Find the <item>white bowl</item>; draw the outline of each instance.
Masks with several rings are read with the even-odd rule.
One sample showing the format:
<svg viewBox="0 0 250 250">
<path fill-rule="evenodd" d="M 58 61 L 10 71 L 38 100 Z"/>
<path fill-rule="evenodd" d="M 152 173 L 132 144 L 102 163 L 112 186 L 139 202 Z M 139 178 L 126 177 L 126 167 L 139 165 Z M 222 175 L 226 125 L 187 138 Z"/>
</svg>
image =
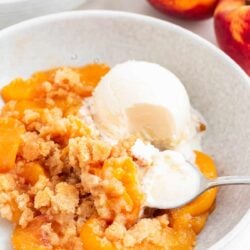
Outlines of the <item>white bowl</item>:
<svg viewBox="0 0 250 250">
<path fill-rule="evenodd" d="M 250 90 L 249 79 L 243 71 L 228 57 L 218 49 L 201 38 L 175 25 L 149 17 L 127 13 L 102 11 L 84 11 L 57 14 L 31 20 L 14 26 L 0 32 L 0 79 L 1 87 L 12 79 L 19 76 L 26 77 L 35 71 L 63 65 L 78 66 L 98 59 L 111 65 L 130 59 L 145 60 L 158 63 L 170 69 L 180 78 L 186 87 L 190 96 L 192 104 L 203 114 L 208 123 L 208 131 L 204 139 L 204 150 L 213 156 L 216 161 L 220 175 L 246 174 L 250 175 L 249 165 L 250 161 Z M 220 190 L 217 201 L 217 207 L 215 211 L 210 217 L 205 229 L 199 237 L 197 249 L 207 249 L 220 239 L 235 226 L 246 213 L 250 207 L 249 188 L 244 187 L 227 187 Z"/>
<path fill-rule="evenodd" d="M 52 13 L 75 9 L 87 0 L 0 0 L 0 29 L 16 23 L 27 19 L 47 14 Z"/>
</svg>

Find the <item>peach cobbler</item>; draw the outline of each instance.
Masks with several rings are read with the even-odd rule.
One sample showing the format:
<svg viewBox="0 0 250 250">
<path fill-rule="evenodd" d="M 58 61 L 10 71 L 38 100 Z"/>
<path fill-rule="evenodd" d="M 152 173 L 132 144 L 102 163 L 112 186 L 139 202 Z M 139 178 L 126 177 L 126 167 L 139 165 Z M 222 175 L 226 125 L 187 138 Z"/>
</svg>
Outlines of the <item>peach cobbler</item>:
<svg viewBox="0 0 250 250">
<path fill-rule="evenodd" d="M 17 78 L 3 88 L 1 94 L 5 103 L 0 112 L 0 215 L 14 224 L 12 242 L 14 250 L 87 250 L 144 249 L 189 250 L 195 246 L 196 236 L 200 233 L 215 205 L 216 189 L 211 189 L 189 204 L 176 209 L 166 209 L 164 203 L 167 198 L 174 199 L 176 190 L 171 187 L 178 181 L 175 176 L 163 187 L 160 180 L 161 176 L 168 175 L 174 170 L 183 171 L 177 165 L 172 168 L 160 169 L 157 173 L 151 171 L 164 162 L 168 165 L 181 155 L 186 159 L 195 163 L 204 175 L 209 178 L 217 177 L 216 168 L 211 158 L 203 152 L 197 142 L 206 128 L 205 123 L 199 114 L 191 106 L 183 85 L 173 74 L 158 65 L 144 62 L 129 61 L 110 69 L 107 65 L 96 63 L 77 68 L 63 67 L 35 73 L 28 79 Z M 184 172 L 180 183 L 186 191 L 193 181 L 185 182 L 189 174 Z M 160 161 L 157 156 L 163 152 Z"/>
</svg>

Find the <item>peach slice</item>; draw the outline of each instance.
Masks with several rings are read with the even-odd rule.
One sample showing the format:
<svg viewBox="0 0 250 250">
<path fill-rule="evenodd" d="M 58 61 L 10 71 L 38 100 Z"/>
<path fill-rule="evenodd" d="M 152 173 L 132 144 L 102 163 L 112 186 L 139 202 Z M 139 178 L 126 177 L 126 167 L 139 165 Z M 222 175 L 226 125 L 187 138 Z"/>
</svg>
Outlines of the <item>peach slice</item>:
<svg viewBox="0 0 250 250">
<path fill-rule="evenodd" d="M 48 222 L 48 220 L 46 216 L 38 216 L 31 222 L 30 222 L 26 228 L 22 228 L 18 225 L 14 230 L 12 237 L 12 241 L 14 250 L 52 250 L 53 248 L 50 243 L 50 241 L 49 236 L 43 233 L 41 227 L 43 224 Z"/>
<path fill-rule="evenodd" d="M 170 213 L 170 218 L 171 224 L 174 228 L 179 230 L 184 229 L 192 228 L 194 232 L 198 234 L 204 226 L 207 219 L 209 213 L 214 204 L 216 198 L 217 190 L 216 188 L 207 191 L 192 202 L 180 208 L 171 210 Z M 208 178 L 215 178 L 217 175 L 217 171 L 213 161 L 209 156 L 201 152 L 196 152 L 196 163 L 202 173 Z"/>
<path fill-rule="evenodd" d="M 203 214 L 192 218 L 191 222 L 192 228 L 196 234 L 199 234 L 201 232 L 205 225 L 209 215 L 209 212 Z"/>
<path fill-rule="evenodd" d="M 81 242 L 82 240 L 84 250 L 92 250 L 96 249 L 101 250 L 114 250 L 116 249 L 112 243 L 110 241 L 103 237 L 104 231 L 106 226 L 107 226 L 105 222 L 94 218 L 91 218 L 85 223 L 81 229 L 80 234 Z"/>
<path fill-rule="evenodd" d="M 85 87 L 81 93 L 79 94 L 83 97 L 89 96 L 93 93 L 92 92 L 98 83 L 101 79 L 110 69 L 110 67 L 105 64 L 92 63 L 94 64 L 89 64 L 83 67 L 79 68 L 74 68 L 74 70 L 80 74 L 80 79 L 82 83 L 83 83 Z"/>
<path fill-rule="evenodd" d="M 192 202 L 180 209 L 184 209 L 187 212 L 194 216 L 200 215 L 208 211 L 213 205 L 216 198 L 217 192 L 217 188 L 214 188 L 207 191 L 200 196 Z M 204 175 L 205 177 L 209 178 L 213 178 L 217 177 L 217 172 L 216 167 L 212 159 L 207 155 L 201 152 L 196 151 L 196 164 Z"/>
<path fill-rule="evenodd" d="M 31 99 L 35 97 L 35 91 L 37 84 L 36 82 L 32 81 L 26 81 L 21 78 L 18 78 L 14 80 L 9 84 L 2 89 L 2 96 L 5 102 L 12 100 L 26 100 Z"/>
<path fill-rule="evenodd" d="M 22 169 L 20 175 L 24 178 L 26 182 L 31 184 L 33 185 L 39 180 L 39 176 L 45 176 L 45 172 L 43 168 L 40 164 L 35 162 L 30 162 L 32 163 L 27 163 Z"/>
<path fill-rule="evenodd" d="M 17 154 L 19 146 L 21 142 L 21 135 L 24 133 L 25 129 L 23 125 L 17 120 L 12 118 L 0 118 L 0 173 L 7 172 L 13 168 L 14 168 Z"/>
<path fill-rule="evenodd" d="M 125 188 L 124 192 L 121 197 L 113 197 L 112 192 L 111 194 L 107 193 L 107 195 L 109 198 L 109 207 L 111 212 L 115 206 L 116 202 L 121 198 L 125 203 L 124 209 L 121 208 L 123 213 L 127 220 L 127 225 L 133 225 L 137 219 L 140 211 L 143 198 L 143 194 L 140 192 L 138 179 L 137 169 L 132 159 L 128 157 L 123 158 L 114 158 L 107 160 L 104 164 L 102 171 L 102 177 L 107 178 L 113 177 L 121 182 Z M 130 211 L 127 211 L 127 207 L 130 207 Z"/>
<path fill-rule="evenodd" d="M 31 100 L 37 97 L 40 98 L 43 96 L 43 92 L 40 87 L 43 82 L 47 81 L 51 81 L 56 70 L 56 69 L 46 71 L 38 72 L 32 75 L 29 79 L 25 80 L 21 78 L 17 78 L 12 81 L 6 86 L 2 89 L 1 93 L 3 98 L 5 102 L 12 100 Z"/>
</svg>

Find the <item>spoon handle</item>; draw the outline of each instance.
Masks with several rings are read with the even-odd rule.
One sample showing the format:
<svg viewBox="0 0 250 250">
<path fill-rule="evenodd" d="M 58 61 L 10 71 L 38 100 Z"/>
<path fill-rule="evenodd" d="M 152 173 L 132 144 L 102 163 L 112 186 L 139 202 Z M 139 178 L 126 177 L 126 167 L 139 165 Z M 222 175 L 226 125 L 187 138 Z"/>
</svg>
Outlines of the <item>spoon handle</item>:
<svg viewBox="0 0 250 250">
<path fill-rule="evenodd" d="M 213 179 L 209 180 L 208 184 L 208 188 L 217 187 L 215 186 L 232 185 L 250 185 L 250 176 L 222 176 L 224 177 L 220 177 Z"/>
</svg>

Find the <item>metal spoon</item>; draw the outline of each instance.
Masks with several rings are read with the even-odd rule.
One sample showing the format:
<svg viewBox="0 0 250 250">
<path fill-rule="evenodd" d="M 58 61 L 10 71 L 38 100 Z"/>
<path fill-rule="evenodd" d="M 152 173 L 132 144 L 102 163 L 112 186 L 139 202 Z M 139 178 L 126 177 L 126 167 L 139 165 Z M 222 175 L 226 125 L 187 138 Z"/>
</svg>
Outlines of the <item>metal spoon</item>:
<svg viewBox="0 0 250 250">
<path fill-rule="evenodd" d="M 196 194 L 193 195 L 193 197 L 188 197 L 188 199 L 184 201 L 176 207 L 180 207 L 187 204 L 195 199 L 203 193 L 208 190 L 215 187 L 229 185 L 250 185 L 250 176 L 224 176 L 211 179 L 206 178 L 199 170 L 197 167 L 192 164 L 193 163 L 187 162 L 189 163 L 191 167 L 195 169 L 200 178 L 200 186 Z"/>
</svg>

